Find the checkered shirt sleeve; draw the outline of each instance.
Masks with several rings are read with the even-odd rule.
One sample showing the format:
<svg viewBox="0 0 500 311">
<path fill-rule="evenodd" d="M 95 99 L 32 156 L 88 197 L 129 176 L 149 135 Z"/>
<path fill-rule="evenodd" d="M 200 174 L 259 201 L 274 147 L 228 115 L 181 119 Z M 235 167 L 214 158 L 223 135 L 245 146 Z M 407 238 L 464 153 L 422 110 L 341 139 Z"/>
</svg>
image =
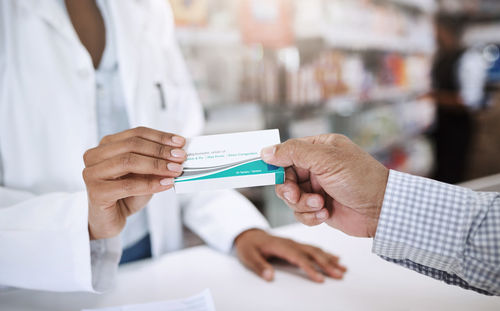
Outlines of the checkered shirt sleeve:
<svg viewBox="0 0 500 311">
<path fill-rule="evenodd" d="M 376 235 L 373 244 L 373 252 L 387 260 L 447 283 L 491 295 L 500 295 L 500 194 L 476 192 L 471 190 L 391 170 L 389 177 Z"/>
</svg>

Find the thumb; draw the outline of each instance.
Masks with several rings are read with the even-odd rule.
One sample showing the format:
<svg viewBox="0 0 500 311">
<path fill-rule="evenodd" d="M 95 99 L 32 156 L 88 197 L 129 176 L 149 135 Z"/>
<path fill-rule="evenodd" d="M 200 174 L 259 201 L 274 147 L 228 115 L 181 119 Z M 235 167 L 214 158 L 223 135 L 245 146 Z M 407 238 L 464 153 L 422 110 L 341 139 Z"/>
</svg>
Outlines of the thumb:
<svg viewBox="0 0 500 311">
<path fill-rule="evenodd" d="M 293 166 L 307 170 L 315 174 L 319 168 L 317 163 L 326 163 L 334 161 L 326 158 L 330 156 L 325 151 L 325 146 L 321 144 L 313 144 L 305 140 L 297 139 L 292 139 L 280 144 L 262 149 L 261 156 L 263 161 L 269 164 L 281 167 L 288 167 Z"/>
</svg>

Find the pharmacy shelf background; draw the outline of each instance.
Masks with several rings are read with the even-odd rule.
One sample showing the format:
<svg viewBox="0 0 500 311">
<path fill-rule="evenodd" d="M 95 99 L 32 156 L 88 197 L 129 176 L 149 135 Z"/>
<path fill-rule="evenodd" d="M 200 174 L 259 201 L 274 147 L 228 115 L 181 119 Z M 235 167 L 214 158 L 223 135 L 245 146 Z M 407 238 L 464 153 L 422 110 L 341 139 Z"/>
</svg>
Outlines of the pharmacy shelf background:
<svg viewBox="0 0 500 311">
<path fill-rule="evenodd" d="M 253 0 L 210 0 L 189 1 L 171 0 L 177 24 L 177 36 L 206 112 L 208 134 L 276 128 L 280 129 L 282 139 L 332 132 L 345 134 L 389 167 L 424 176 L 430 173 L 433 163 L 431 146 L 424 134 L 433 124 L 435 112 L 434 103 L 425 96 L 430 90 L 430 73 L 435 47 L 432 17 L 439 5 L 433 0 Z M 275 199 L 271 188 L 245 190 L 245 194 L 261 207 L 274 226 L 292 221 L 290 212 Z"/>
</svg>

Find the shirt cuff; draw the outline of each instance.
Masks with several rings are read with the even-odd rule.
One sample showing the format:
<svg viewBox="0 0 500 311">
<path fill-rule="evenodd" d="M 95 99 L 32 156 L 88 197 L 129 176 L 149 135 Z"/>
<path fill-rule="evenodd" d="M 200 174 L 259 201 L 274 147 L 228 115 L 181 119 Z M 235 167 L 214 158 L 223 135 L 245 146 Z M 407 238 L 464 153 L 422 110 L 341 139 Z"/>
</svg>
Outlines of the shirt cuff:
<svg viewBox="0 0 500 311">
<path fill-rule="evenodd" d="M 373 252 L 381 256 L 396 259 L 407 259 L 437 269 L 445 271 L 451 271 L 461 274 L 461 268 L 457 258 L 462 258 L 470 224 L 463 223 L 472 218 L 467 215 L 473 211 L 467 210 L 466 203 L 471 190 L 395 171 L 390 171 L 389 178 L 376 234 L 373 243 Z"/>
<path fill-rule="evenodd" d="M 115 237 L 115 238 L 90 241 L 92 276 L 92 284 L 95 292 L 104 292 L 113 287 L 116 277 L 118 266 L 121 256 L 122 251 L 121 246 L 121 242 L 119 237 Z"/>
</svg>

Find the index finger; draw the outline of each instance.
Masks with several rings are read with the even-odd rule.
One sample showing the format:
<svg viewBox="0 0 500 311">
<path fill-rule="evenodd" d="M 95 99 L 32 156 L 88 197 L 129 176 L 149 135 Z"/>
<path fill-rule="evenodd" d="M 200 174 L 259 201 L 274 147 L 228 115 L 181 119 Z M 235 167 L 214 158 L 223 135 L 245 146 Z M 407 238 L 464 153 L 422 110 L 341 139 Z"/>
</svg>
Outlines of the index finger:
<svg viewBox="0 0 500 311">
<path fill-rule="evenodd" d="M 300 198 L 301 192 L 298 185 L 298 177 L 293 167 L 289 167 L 285 169 L 285 180 L 283 184 L 276 185 L 275 190 L 278 197 L 283 198 L 292 203 L 298 202 Z"/>
<path fill-rule="evenodd" d="M 293 208 L 295 204 L 298 204 L 302 199 L 306 200 L 308 198 L 303 198 L 304 196 L 308 197 L 316 194 L 312 192 L 312 187 L 308 180 L 310 178 L 305 176 L 309 174 L 301 169 L 292 167 L 285 168 L 285 182 L 282 184 L 276 185 L 275 190 L 277 196 L 286 201 L 289 206 Z M 297 210 L 301 212 L 305 212 L 307 211 Z M 308 212 L 312 210 L 307 210 Z"/>
<path fill-rule="evenodd" d="M 145 127 L 137 127 L 116 134 L 110 135 L 103 137 L 99 145 L 103 145 L 115 142 L 124 140 L 128 138 L 134 137 L 138 137 L 165 145 L 169 145 L 175 147 L 183 147 L 187 141 L 184 137 L 170 133 L 160 131 Z"/>
</svg>

